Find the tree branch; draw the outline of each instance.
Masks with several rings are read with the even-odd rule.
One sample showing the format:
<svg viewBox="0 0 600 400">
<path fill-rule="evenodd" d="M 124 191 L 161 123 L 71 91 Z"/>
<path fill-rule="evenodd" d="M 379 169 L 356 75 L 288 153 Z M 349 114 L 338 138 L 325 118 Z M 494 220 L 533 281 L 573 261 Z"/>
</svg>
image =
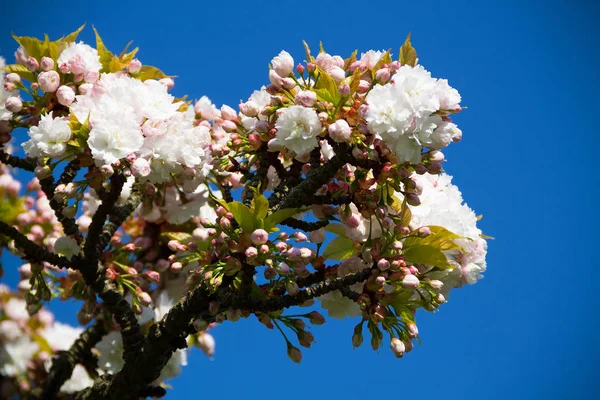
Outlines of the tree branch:
<svg viewBox="0 0 600 400">
<path fill-rule="evenodd" d="M 34 171 L 37 163 L 37 159 L 27 158 L 25 159 L 9 154 L 2 150 L 0 150 L 0 162 L 13 167 L 20 168 L 32 172 Z"/>
<path fill-rule="evenodd" d="M 20 232 L 18 230 L 2 221 L 0 221 L 0 234 L 5 235 L 14 240 L 17 248 L 23 252 L 27 260 L 38 262 L 47 262 L 59 267 L 71 267 L 70 263 L 68 259 L 59 255 L 52 253 L 33 242 Z"/>
<path fill-rule="evenodd" d="M 94 324 L 87 328 L 73 344 L 68 351 L 59 352 L 53 360 L 49 373 L 43 383 L 41 397 L 33 395 L 42 399 L 47 399 L 54 398 L 58 393 L 62 385 L 69 379 L 76 364 L 80 363 L 92 357 L 91 349 L 99 342 L 106 333 L 103 320 L 97 320 Z"/>
</svg>

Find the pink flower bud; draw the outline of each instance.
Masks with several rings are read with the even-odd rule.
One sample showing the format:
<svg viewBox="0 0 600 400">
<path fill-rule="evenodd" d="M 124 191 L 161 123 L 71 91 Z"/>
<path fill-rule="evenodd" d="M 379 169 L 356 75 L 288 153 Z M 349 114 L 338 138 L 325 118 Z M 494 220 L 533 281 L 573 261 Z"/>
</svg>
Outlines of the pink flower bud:
<svg viewBox="0 0 600 400">
<path fill-rule="evenodd" d="M 105 177 L 109 177 L 113 175 L 114 174 L 114 170 L 112 166 L 109 164 L 104 164 L 100 169 L 101 174 Z"/>
<path fill-rule="evenodd" d="M 83 83 L 85 84 L 81 84 L 78 88 L 78 92 L 83 95 L 87 94 L 88 93 L 93 89 L 94 85 L 89 83 Z"/>
<path fill-rule="evenodd" d="M 130 168 L 132 173 L 135 177 L 141 178 L 142 177 L 146 177 L 150 174 L 151 170 L 151 168 L 149 162 L 144 158 L 137 158 L 133 163 Z"/>
<path fill-rule="evenodd" d="M 399 339 L 395 337 L 391 340 L 390 346 L 392 351 L 397 358 L 399 358 L 403 357 L 405 350 L 405 346 L 403 342 Z"/>
<path fill-rule="evenodd" d="M 230 120 L 224 120 L 221 125 L 221 126 L 227 133 L 233 132 L 237 130 L 237 126 L 236 123 Z"/>
<path fill-rule="evenodd" d="M 280 89 L 283 85 L 283 81 L 281 77 L 277 74 L 275 70 L 270 70 L 269 73 L 269 79 L 271 83 L 276 89 Z"/>
<path fill-rule="evenodd" d="M 160 83 L 166 86 L 168 90 L 171 90 L 174 86 L 175 83 L 174 83 L 173 79 L 166 77 L 168 78 L 163 78 L 159 80 L 159 84 Z"/>
<path fill-rule="evenodd" d="M 282 84 L 284 88 L 289 90 L 292 89 L 297 86 L 296 82 L 294 79 L 290 78 L 282 78 Z"/>
<path fill-rule="evenodd" d="M 296 72 L 301 75 L 304 73 L 305 69 L 305 68 L 302 64 L 298 64 L 296 67 Z"/>
<path fill-rule="evenodd" d="M 173 262 L 170 267 L 170 270 L 174 272 L 180 271 L 183 268 L 183 264 L 180 262 Z"/>
<path fill-rule="evenodd" d="M 256 117 L 262 110 L 260 106 L 255 102 L 251 100 L 248 101 L 240 104 L 239 108 L 241 113 L 249 117 Z"/>
<path fill-rule="evenodd" d="M 127 252 L 134 252 L 136 249 L 136 247 L 134 243 L 128 243 L 122 247 L 122 251 L 123 250 Z"/>
<path fill-rule="evenodd" d="M 261 229 L 256 229 L 251 235 L 251 240 L 253 244 L 258 245 L 264 244 L 267 243 L 268 239 L 268 234 L 265 230 Z"/>
<path fill-rule="evenodd" d="M 294 66 L 294 61 L 292 57 L 289 53 L 285 51 L 281 51 L 278 56 L 275 57 L 270 61 L 274 71 L 281 77 L 288 77 L 293 72 Z"/>
<path fill-rule="evenodd" d="M 379 270 L 384 271 L 390 268 L 390 263 L 387 259 L 383 259 L 383 258 L 378 261 L 377 265 L 379 269 Z"/>
<path fill-rule="evenodd" d="M 318 229 L 320 230 L 316 230 L 309 233 L 309 237 L 310 241 L 314 243 L 319 244 L 324 242 L 326 237 L 323 229 Z"/>
<path fill-rule="evenodd" d="M 347 84 L 343 84 L 339 86 L 338 90 L 339 94 L 343 97 L 346 97 L 350 95 L 351 91 L 351 89 L 349 85 Z"/>
<path fill-rule="evenodd" d="M 329 126 L 328 131 L 330 136 L 334 141 L 342 143 L 343 142 L 348 142 L 351 136 L 351 129 L 348 123 L 344 119 L 339 119 Z"/>
<path fill-rule="evenodd" d="M 432 280 L 428 282 L 431 287 L 437 290 L 441 289 L 443 286 L 444 285 L 442 281 L 436 280 Z"/>
<path fill-rule="evenodd" d="M 29 58 L 26 63 L 26 66 L 29 71 L 34 72 L 38 70 L 39 68 L 39 63 L 36 58 L 30 57 Z"/>
<path fill-rule="evenodd" d="M 405 196 L 405 198 L 408 204 L 412 206 L 417 206 L 421 203 L 419 198 L 418 195 L 417 195 L 413 193 L 406 193 Z"/>
<path fill-rule="evenodd" d="M 416 337 L 418 334 L 418 328 L 413 322 L 407 324 L 407 330 L 410 336 L 412 337 Z"/>
<path fill-rule="evenodd" d="M 368 81 L 364 80 L 360 80 L 359 83 L 357 90 L 360 93 L 364 93 L 368 91 L 370 89 L 371 85 Z"/>
<path fill-rule="evenodd" d="M 16 88 L 16 87 L 15 83 L 11 82 L 4 82 L 4 84 L 3 86 L 5 91 L 10 92 L 14 91 Z"/>
<path fill-rule="evenodd" d="M 128 69 L 130 73 L 134 74 L 139 73 L 142 67 L 142 63 L 136 58 L 132 60 L 131 60 L 128 66 Z"/>
<path fill-rule="evenodd" d="M 201 333 L 198 337 L 196 344 L 208 357 L 212 357 L 214 355 L 215 351 L 216 344 L 214 339 L 211 334 L 205 333 Z"/>
<path fill-rule="evenodd" d="M 142 292 L 137 295 L 137 296 L 140 303 L 145 306 L 148 306 L 151 302 L 152 301 L 150 295 L 146 292 Z"/>
<path fill-rule="evenodd" d="M 291 237 L 298 243 L 307 241 L 308 239 L 306 235 L 304 233 L 300 232 L 295 232 L 297 233 L 293 233 Z"/>
<path fill-rule="evenodd" d="M 55 64 L 53 59 L 48 57 L 42 57 L 41 62 L 41 69 L 46 72 L 53 69 Z"/>
<path fill-rule="evenodd" d="M 38 75 L 38 82 L 42 91 L 46 93 L 53 93 L 59 88 L 60 84 L 60 75 L 54 69 L 49 71 L 43 72 Z"/>
<path fill-rule="evenodd" d="M 294 362 L 296 363 L 300 363 L 302 359 L 302 355 L 301 351 L 297 348 L 291 345 L 288 345 L 287 354 L 290 359 Z"/>
<path fill-rule="evenodd" d="M 334 81 L 339 82 L 346 78 L 346 72 L 341 68 L 337 66 L 334 66 L 330 68 L 327 71 L 333 79 Z"/>
<path fill-rule="evenodd" d="M 17 83 L 21 82 L 21 77 L 16 73 L 8 73 L 4 78 L 5 82 L 8 82 Z"/>
<path fill-rule="evenodd" d="M 312 324 L 317 326 L 322 325 L 325 323 L 325 319 L 323 316 L 323 315 L 316 311 L 312 311 L 309 315 L 309 319 Z"/>
<path fill-rule="evenodd" d="M 375 78 L 378 82 L 382 83 L 386 83 L 389 80 L 390 76 L 390 72 L 388 68 L 380 68 L 375 74 Z"/>
<path fill-rule="evenodd" d="M 58 102 L 62 105 L 67 106 L 67 107 L 71 105 L 75 99 L 75 93 L 73 89 L 71 87 L 63 85 L 59 87 L 56 93 Z"/>
<path fill-rule="evenodd" d="M 429 236 L 430 234 L 431 236 L 431 231 L 429 227 L 425 226 L 418 229 L 418 236 L 424 238 Z"/>
<path fill-rule="evenodd" d="M 441 151 L 435 150 L 434 150 L 429 153 L 429 159 L 432 161 L 438 162 L 442 162 L 445 160 L 445 156 L 444 155 Z"/>
<path fill-rule="evenodd" d="M 227 105 L 223 105 L 221 108 L 221 115 L 223 119 L 231 121 L 235 121 L 234 122 L 238 120 L 238 116 L 235 110 Z"/>
<path fill-rule="evenodd" d="M 412 275 L 406 275 L 402 281 L 402 285 L 407 288 L 411 288 L 413 289 L 418 287 L 420 282 L 418 278 L 416 276 Z"/>
<path fill-rule="evenodd" d="M 245 256 L 248 258 L 253 258 L 257 257 L 258 253 L 258 250 L 254 247 L 248 247 L 245 252 Z"/>
<path fill-rule="evenodd" d="M 317 96 L 315 92 L 308 90 L 303 90 L 305 91 L 300 91 L 296 94 L 295 99 L 295 103 L 306 107 L 311 107 L 315 104 L 317 100 Z"/>
<path fill-rule="evenodd" d="M 16 113 L 22 110 L 23 105 L 21 99 L 13 96 L 14 97 L 10 97 L 6 100 L 5 105 L 6 109 L 11 112 Z"/>
<path fill-rule="evenodd" d="M 287 281 L 285 285 L 286 289 L 290 295 L 295 295 L 299 293 L 299 289 L 298 284 L 294 281 Z"/>
<path fill-rule="evenodd" d="M 149 270 L 151 271 L 146 271 L 145 274 L 148 279 L 153 282 L 160 282 L 160 275 L 157 271 Z"/>
</svg>

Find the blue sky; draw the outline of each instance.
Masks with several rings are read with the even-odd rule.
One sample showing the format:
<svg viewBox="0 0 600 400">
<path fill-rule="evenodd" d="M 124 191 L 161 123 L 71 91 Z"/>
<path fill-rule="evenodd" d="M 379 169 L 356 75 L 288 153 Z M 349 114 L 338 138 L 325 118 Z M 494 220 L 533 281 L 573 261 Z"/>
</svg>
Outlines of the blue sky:
<svg viewBox="0 0 600 400">
<path fill-rule="evenodd" d="M 400 361 L 386 348 L 375 354 L 368 346 L 353 351 L 350 340 L 355 320 L 333 321 L 313 329 L 317 342 L 298 366 L 287 359 L 284 340 L 252 319 L 220 326 L 213 332 L 218 344 L 214 362 L 194 350 L 182 375 L 172 382 L 171 398 L 259 398 L 274 396 L 289 399 L 359 399 L 368 396 L 424 397 L 450 399 L 600 399 L 597 295 L 598 265 L 596 260 L 598 212 L 593 205 L 597 181 L 595 157 L 599 139 L 596 117 L 600 103 L 597 69 L 600 38 L 595 26 L 600 7 L 592 2 L 527 1 L 479 2 L 453 1 L 371 2 L 321 0 L 312 4 L 294 1 L 210 2 L 147 2 L 131 5 L 121 2 L 79 2 L 52 7 L 46 2 L 29 1 L 26 9 L 3 5 L 0 52 L 9 62 L 16 47 L 9 34 L 58 37 L 74 30 L 85 20 L 89 26 L 80 37 L 91 43 L 93 23 L 110 49 L 118 53 L 130 39 L 141 49 L 138 55 L 143 63 L 156 66 L 177 77 L 174 93 L 197 98 L 206 94 L 217 104 L 235 105 L 267 81 L 267 63 L 284 48 L 298 60 L 303 59 L 302 40 L 306 40 L 316 52 L 320 40 L 331 54 L 349 55 L 354 49 L 393 49 L 395 54 L 410 30 L 421 62 L 436 77 L 447 78 L 460 92 L 468 108 L 455 119 L 463 131 L 463 142 L 444 151 L 450 161 L 445 166 L 471 207 L 484 216 L 480 224 L 485 233 L 497 238 L 489 244 L 488 272 L 479 284 L 455 291 L 437 314 L 418 313 L 422 344 Z M 73 304 L 54 305 L 60 319 L 74 323 Z M 5 281 L 14 284 L 16 263 L 7 263 Z"/>
</svg>

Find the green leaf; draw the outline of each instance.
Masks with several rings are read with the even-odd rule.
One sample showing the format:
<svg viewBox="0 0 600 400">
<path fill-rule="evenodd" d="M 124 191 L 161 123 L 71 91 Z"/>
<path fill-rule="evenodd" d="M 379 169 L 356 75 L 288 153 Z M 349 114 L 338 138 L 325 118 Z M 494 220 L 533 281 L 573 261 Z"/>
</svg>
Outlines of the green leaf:
<svg viewBox="0 0 600 400">
<path fill-rule="evenodd" d="M 307 60 L 305 61 L 310 62 L 314 61 L 313 60 L 313 57 L 311 56 L 310 49 L 307 43 L 303 39 L 303 44 L 305 49 Z"/>
<path fill-rule="evenodd" d="M 416 65 L 416 60 L 417 56 L 416 51 L 412 46 L 410 41 L 411 33 L 409 33 L 406 38 L 404 43 L 400 49 L 400 56 L 399 60 L 402 65 L 409 65 L 413 67 Z"/>
<path fill-rule="evenodd" d="M 301 210 L 296 208 L 289 208 L 285 209 L 282 209 L 275 212 L 270 215 L 265 219 L 264 224 L 264 228 L 267 232 L 271 232 L 278 224 L 287 219 L 301 212 Z"/>
<path fill-rule="evenodd" d="M 330 224 L 325 227 L 324 230 L 328 232 L 336 234 L 341 237 L 347 237 L 347 236 L 343 227 L 343 225 L 330 223 Z"/>
<path fill-rule="evenodd" d="M 383 65 L 387 64 L 387 65 L 391 64 L 393 60 L 392 60 L 390 52 L 390 50 L 388 50 L 380 59 L 374 67 L 372 72 L 374 73 L 383 67 Z"/>
<path fill-rule="evenodd" d="M 326 53 L 324 49 L 322 41 L 320 41 L 319 44 L 319 53 Z"/>
<path fill-rule="evenodd" d="M 410 223 L 412 219 L 412 213 L 405 199 L 402 203 L 401 206 L 400 210 L 401 216 L 401 226 L 405 227 L 409 226 Z"/>
<path fill-rule="evenodd" d="M 44 49 L 44 42 L 38 39 L 30 37 L 19 37 L 13 34 L 12 36 L 27 52 L 30 57 L 34 57 L 39 61 L 43 55 Z"/>
<path fill-rule="evenodd" d="M 176 240 L 184 244 L 186 244 L 193 240 L 193 236 L 187 233 L 183 232 L 164 232 L 160 234 L 163 241 Z"/>
<path fill-rule="evenodd" d="M 326 89 L 334 98 L 338 93 L 336 84 L 332 77 L 324 70 L 317 66 L 315 71 L 318 72 L 318 77 L 315 84 L 315 89 Z"/>
<path fill-rule="evenodd" d="M 408 247 L 405 247 L 403 254 L 406 262 L 417 264 L 423 264 L 444 269 L 452 268 L 444 254 L 441 250 L 436 247 L 428 245 L 419 245 L 421 244 Z"/>
<path fill-rule="evenodd" d="M 95 33 L 96 41 L 96 46 L 98 54 L 100 58 L 100 61 L 102 65 L 102 72 L 111 72 L 111 63 L 114 57 L 114 55 L 107 49 L 102 40 L 98 32 L 94 26 L 93 29 Z"/>
<path fill-rule="evenodd" d="M 408 237 L 404 242 L 404 246 L 422 245 L 426 245 L 435 247 L 442 251 L 452 250 L 456 249 L 461 250 L 461 246 L 455 243 L 453 239 L 462 239 L 463 237 L 453 233 L 445 228 L 440 226 L 428 226 L 431 232 L 429 236 L 423 238 L 419 237 Z M 419 235 L 416 230 L 412 235 Z"/>
<path fill-rule="evenodd" d="M 34 334 L 33 337 L 34 342 L 38 344 L 40 351 L 43 351 L 51 355 L 54 351 L 48 342 L 44 337 L 40 335 Z"/>
<path fill-rule="evenodd" d="M 350 83 L 350 92 L 351 94 L 356 93 L 357 90 L 360 82 L 360 80 L 362 73 L 360 68 L 356 68 L 353 75 L 351 79 L 352 79 Z"/>
<path fill-rule="evenodd" d="M 325 259 L 338 260 L 344 260 L 354 255 L 357 251 L 354 247 L 354 242 L 350 239 L 343 237 L 337 237 L 330 242 L 325 249 L 322 255 Z"/>
<path fill-rule="evenodd" d="M 11 64 L 0 68 L 0 70 L 9 73 L 16 73 L 23 79 L 27 80 L 31 82 L 36 82 L 37 80 L 35 74 L 27 69 L 26 65 L 16 64 Z"/>
<path fill-rule="evenodd" d="M 343 69 L 347 71 L 352 63 L 354 63 L 357 59 L 356 55 L 357 57 L 358 50 L 355 50 L 351 55 L 350 57 L 344 60 L 344 65 Z"/>
<path fill-rule="evenodd" d="M 152 66 L 149 66 L 143 65 L 139 73 L 136 77 L 142 81 L 150 79 L 160 79 L 168 77 L 161 70 L 157 68 Z"/>
<path fill-rule="evenodd" d="M 75 42 L 79 34 L 84 28 L 86 25 L 86 23 L 85 23 L 81 26 L 75 31 L 71 33 L 65 37 L 61 41 L 65 43 L 70 43 Z"/>
<path fill-rule="evenodd" d="M 253 198 L 250 211 L 251 210 L 256 220 L 264 220 L 269 210 L 269 204 L 267 199 L 264 195 L 260 194 L 255 194 L 254 198 Z"/>
<path fill-rule="evenodd" d="M 232 202 L 227 204 L 227 210 L 232 213 L 235 219 L 238 223 L 244 232 L 251 233 L 254 231 L 254 217 L 249 209 L 243 203 L 239 202 Z"/>
</svg>

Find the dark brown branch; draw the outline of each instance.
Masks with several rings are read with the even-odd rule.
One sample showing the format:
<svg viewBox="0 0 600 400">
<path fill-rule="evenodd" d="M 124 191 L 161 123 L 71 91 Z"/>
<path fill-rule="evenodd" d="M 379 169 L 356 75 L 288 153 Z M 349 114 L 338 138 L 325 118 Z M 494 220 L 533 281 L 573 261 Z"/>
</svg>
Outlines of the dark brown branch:
<svg viewBox="0 0 600 400">
<path fill-rule="evenodd" d="M 58 393 L 61 387 L 70 377 L 76 364 L 84 363 L 86 359 L 93 358 L 91 350 L 102 338 L 106 333 L 103 320 L 97 320 L 94 324 L 87 328 L 73 344 L 68 351 L 60 351 L 54 359 L 48 375 L 43 383 L 41 397 L 35 396 L 44 399 L 50 399 L 55 397 Z"/>
<path fill-rule="evenodd" d="M 25 158 L 25 159 L 9 154 L 2 150 L 0 150 L 0 162 L 10 166 L 33 172 L 35 168 L 37 163 L 36 159 L 29 158 Z"/>
<path fill-rule="evenodd" d="M 51 207 L 54 211 L 57 218 L 62 225 L 66 235 L 80 235 L 79 230 L 74 218 L 69 218 L 63 215 L 62 212 L 65 206 L 65 203 L 57 201 L 54 197 L 56 187 L 60 184 L 67 184 L 72 182 L 80 168 L 80 163 L 78 159 L 74 159 L 66 166 L 57 183 L 55 185 L 52 175 L 44 179 L 40 180 L 40 186 L 48 199 Z"/>
<path fill-rule="evenodd" d="M 157 378 L 175 350 L 186 345 L 184 338 L 187 333 L 194 318 L 203 314 L 208 308 L 211 301 L 217 301 L 225 308 L 237 308 L 250 310 L 254 312 L 272 312 L 301 304 L 313 298 L 355 283 L 365 281 L 371 274 L 372 269 L 366 269 L 357 273 L 333 280 L 322 281 L 304 289 L 295 295 L 286 295 L 281 297 L 264 300 L 258 300 L 248 296 L 240 296 L 239 292 L 227 287 L 222 287 L 214 293 L 210 293 L 205 288 L 200 287 L 187 294 L 172 308 L 162 320 L 151 327 L 146 343 L 138 358 L 131 362 L 127 362 L 122 370 L 114 376 L 103 380 L 97 380 L 92 388 L 80 393 L 76 398 L 86 400 L 107 398 L 134 399 L 140 395 L 141 391 Z"/>
<path fill-rule="evenodd" d="M 317 230 L 322 228 L 328 225 L 330 221 L 323 221 L 309 222 L 300 220 L 293 218 L 289 218 L 285 220 L 280 223 L 295 229 L 300 229 L 304 231 L 309 232 Z"/>
<path fill-rule="evenodd" d="M 59 267 L 69 267 L 70 264 L 68 259 L 59 255 L 50 252 L 30 240 L 16 229 L 2 221 L 0 221 L 0 234 L 5 235 L 14 240 L 17 248 L 24 253 L 25 257 L 30 261 L 40 262 L 47 262 Z"/>
</svg>

